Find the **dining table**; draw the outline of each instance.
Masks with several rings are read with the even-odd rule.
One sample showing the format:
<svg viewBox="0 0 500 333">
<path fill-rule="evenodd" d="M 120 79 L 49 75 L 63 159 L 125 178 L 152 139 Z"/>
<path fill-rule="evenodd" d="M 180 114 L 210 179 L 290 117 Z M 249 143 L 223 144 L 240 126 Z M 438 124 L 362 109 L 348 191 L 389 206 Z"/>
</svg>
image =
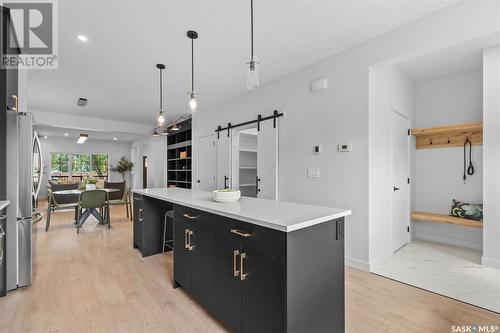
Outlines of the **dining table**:
<svg viewBox="0 0 500 333">
<path fill-rule="evenodd" d="M 60 195 L 79 195 L 86 190 L 75 189 L 73 190 L 66 190 L 54 191 L 53 194 Z M 120 191 L 119 189 L 103 188 L 96 188 L 96 190 L 99 190 L 107 192 L 108 194 L 111 193 Z M 104 222 L 104 218 L 103 220 L 99 220 L 98 224 L 105 224 Z"/>
</svg>

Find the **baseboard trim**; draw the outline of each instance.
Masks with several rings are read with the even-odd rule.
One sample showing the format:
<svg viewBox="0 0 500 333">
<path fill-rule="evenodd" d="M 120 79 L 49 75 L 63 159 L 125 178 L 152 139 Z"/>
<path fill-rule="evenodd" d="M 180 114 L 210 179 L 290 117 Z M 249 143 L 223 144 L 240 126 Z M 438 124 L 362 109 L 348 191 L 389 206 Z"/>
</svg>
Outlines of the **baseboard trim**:
<svg viewBox="0 0 500 333">
<path fill-rule="evenodd" d="M 387 251 L 387 252 L 370 261 L 369 268 L 371 273 L 378 265 L 379 265 L 387 259 L 394 255 L 394 252 L 390 250 Z"/>
<path fill-rule="evenodd" d="M 482 250 L 482 247 L 483 249 L 482 243 L 471 242 L 467 241 L 448 238 L 434 235 L 419 233 L 415 233 L 415 238 L 418 239 L 426 240 L 451 245 L 460 246 L 468 248 Z"/>
<path fill-rule="evenodd" d="M 353 268 L 361 270 L 366 272 L 370 272 L 370 266 L 368 262 L 357 259 L 350 257 L 345 256 L 345 265 Z"/>
<path fill-rule="evenodd" d="M 494 268 L 500 269 L 500 260 L 496 259 L 488 258 L 483 256 L 482 259 L 482 265 Z"/>
</svg>

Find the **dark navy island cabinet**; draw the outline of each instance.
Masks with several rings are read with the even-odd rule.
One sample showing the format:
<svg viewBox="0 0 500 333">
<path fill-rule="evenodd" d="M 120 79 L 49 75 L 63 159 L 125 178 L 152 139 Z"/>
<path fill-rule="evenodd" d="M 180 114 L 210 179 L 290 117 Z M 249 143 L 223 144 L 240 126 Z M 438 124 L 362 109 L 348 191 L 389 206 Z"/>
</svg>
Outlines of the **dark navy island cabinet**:
<svg viewBox="0 0 500 333">
<path fill-rule="evenodd" d="M 179 205 L 165 207 L 166 202 L 134 194 L 134 246 L 140 248 L 145 255 L 161 252 L 161 239 L 155 233 L 162 233 L 163 215 L 166 209 L 174 209 L 173 235 L 174 241 L 174 287 L 182 287 L 231 331 L 242 332 L 344 332 L 344 217 L 290 232 L 284 232 Z M 146 242 L 154 242 L 158 248 Z"/>
</svg>

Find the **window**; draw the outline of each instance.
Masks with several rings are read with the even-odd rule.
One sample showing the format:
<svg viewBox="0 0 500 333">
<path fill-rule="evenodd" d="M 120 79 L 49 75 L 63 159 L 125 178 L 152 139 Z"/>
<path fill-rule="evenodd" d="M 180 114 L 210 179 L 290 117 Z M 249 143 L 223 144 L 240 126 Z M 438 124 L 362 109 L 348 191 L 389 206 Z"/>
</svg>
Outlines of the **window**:
<svg viewBox="0 0 500 333">
<path fill-rule="evenodd" d="M 108 179 L 108 156 L 96 154 L 97 155 L 64 153 L 51 153 L 51 178 L 55 180 L 65 180 L 69 179 L 80 180 L 87 176 L 103 179 Z"/>
<path fill-rule="evenodd" d="M 59 179 L 64 180 L 69 178 L 69 156 L 71 155 L 64 153 L 52 153 L 51 156 L 51 178 L 54 179 L 58 180 Z"/>
</svg>

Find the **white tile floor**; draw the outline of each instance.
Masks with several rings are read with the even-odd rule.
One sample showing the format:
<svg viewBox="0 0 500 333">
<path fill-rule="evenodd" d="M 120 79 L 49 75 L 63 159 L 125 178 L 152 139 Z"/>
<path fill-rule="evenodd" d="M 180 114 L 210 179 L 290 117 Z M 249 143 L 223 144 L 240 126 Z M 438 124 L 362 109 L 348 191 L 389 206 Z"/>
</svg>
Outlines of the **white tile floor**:
<svg viewBox="0 0 500 333">
<path fill-rule="evenodd" d="M 398 251 L 390 258 L 380 264 L 373 272 L 380 275 L 453 298 L 500 313 L 500 269 L 486 267 L 481 265 L 481 251 L 472 249 L 441 244 L 421 240 L 417 240 L 410 243 Z"/>
</svg>

